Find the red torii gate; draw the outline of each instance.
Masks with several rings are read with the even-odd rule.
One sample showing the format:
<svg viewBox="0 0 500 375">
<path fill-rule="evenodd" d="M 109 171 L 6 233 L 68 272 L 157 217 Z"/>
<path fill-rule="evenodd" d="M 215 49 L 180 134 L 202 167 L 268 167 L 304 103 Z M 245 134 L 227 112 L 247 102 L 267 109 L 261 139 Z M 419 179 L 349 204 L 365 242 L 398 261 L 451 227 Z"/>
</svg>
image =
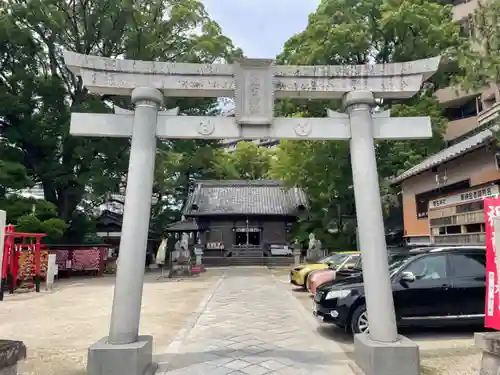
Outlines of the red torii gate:
<svg viewBox="0 0 500 375">
<path fill-rule="evenodd" d="M 5 287 L 8 283 L 9 291 L 12 294 L 17 287 L 17 279 L 19 268 L 19 260 L 22 250 L 33 250 L 32 267 L 32 271 L 34 268 L 34 275 L 30 287 L 35 286 L 35 291 L 40 293 L 40 284 L 41 280 L 40 273 L 40 261 L 41 239 L 47 235 L 43 233 L 29 233 L 15 232 L 15 225 L 7 225 L 5 228 L 5 240 L 4 249 L 0 249 L 3 253 L 3 261 L 1 266 L 0 291 L 0 301 L 4 300 L 3 299 Z"/>
</svg>

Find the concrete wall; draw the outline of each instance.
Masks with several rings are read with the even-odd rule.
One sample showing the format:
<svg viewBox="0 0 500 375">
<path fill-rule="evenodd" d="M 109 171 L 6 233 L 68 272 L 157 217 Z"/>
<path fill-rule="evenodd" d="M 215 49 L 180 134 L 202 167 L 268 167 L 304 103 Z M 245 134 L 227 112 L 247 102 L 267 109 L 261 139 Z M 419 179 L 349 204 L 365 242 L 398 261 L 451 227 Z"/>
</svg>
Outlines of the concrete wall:
<svg viewBox="0 0 500 375">
<path fill-rule="evenodd" d="M 472 14 L 477 7 L 478 5 L 478 0 L 472 0 L 456 5 L 453 10 L 453 20 L 458 21 L 459 21 L 466 18 L 471 14 Z"/>
<path fill-rule="evenodd" d="M 488 182 L 500 179 L 500 172 L 497 170 L 493 151 L 482 148 L 443 165 L 439 169 L 439 171 L 446 170 L 447 179 L 447 184 L 452 184 L 460 181 L 469 179 L 471 187 L 487 183 Z M 437 174 L 431 171 L 427 171 L 419 175 L 409 178 L 402 183 L 403 210 L 404 220 L 404 228 L 407 236 L 424 236 L 429 235 L 429 229 L 428 218 L 422 218 L 418 219 L 416 213 L 416 201 L 415 196 L 420 193 L 426 192 L 437 188 L 435 177 Z"/>
<path fill-rule="evenodd" d="M 478 116 L 470 117 L 452 121 L 447 122 L 447 128 L 443 138 L 446 140 L 451 140 L 456 138 L 472 130 L 478 126 Z"/>
</svg>

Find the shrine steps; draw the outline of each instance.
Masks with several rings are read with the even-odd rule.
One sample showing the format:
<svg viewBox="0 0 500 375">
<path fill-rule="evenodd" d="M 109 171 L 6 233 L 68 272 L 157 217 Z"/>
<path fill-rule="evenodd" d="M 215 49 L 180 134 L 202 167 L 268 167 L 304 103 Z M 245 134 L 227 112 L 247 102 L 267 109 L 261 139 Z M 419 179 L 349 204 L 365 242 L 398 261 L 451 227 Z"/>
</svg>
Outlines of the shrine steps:
<svg viewBox="0 0 500 375">
<path fill-rule="evenodd" d="M 255 256 L 256 255 L 248 256 L 241 256 L 221 257 L 203 257 L 203 262 L 204 266 L 209 267 L 249 266 L 263 266 L 274 267 L 287 266 L 292 265 L 294 261 L 293 257 L 277 257 Z"/>
</svg>

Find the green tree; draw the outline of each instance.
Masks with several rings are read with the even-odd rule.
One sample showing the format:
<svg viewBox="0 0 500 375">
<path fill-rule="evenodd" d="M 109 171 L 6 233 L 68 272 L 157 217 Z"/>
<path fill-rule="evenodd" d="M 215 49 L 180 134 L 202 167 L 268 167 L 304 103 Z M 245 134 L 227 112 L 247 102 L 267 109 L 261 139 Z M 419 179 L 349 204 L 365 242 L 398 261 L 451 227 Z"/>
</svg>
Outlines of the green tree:
<svg viewBox="0 0 500 375">
<path fill-rule="evenodd" d="M 467 43 L 459 34 L 459 26 L 452 21 L 452 6 L 428 0 L 369 0 L 361 2 L 353 0 L 322 0 L 316 12 L 310 15 L 307 29 L 286 41 L 283 52 L 278 56 L 278 62 L 285 64 L 312 65 L 318 64 L 335 65 L 402 62 L 432 57 L 439 55 L 452 56 Z M 281 143 L 273 168 L 272 175 L 277 178 L 283 178 L 291 185 L 298 184 L 306 190 L 311 201 L 311 212 L 300 228 L 303 236 L 305 230 L 322 228 L 324 233 L 317 235 L 327 243 L 333 243 L 337 246 L 354 246 L 354 201 L 348 143 L 335 141 L 321 142 L 297 141 Z M 377 143 L 377 155 L 381 179 L 391 178 L 444 146 L 443 135 L 446 121 L 432 93 L 450 81 L 449 73 L 440 73 L 424 86 L 419 94 L 408 100 L 387 100 L 379 103 L 379 110 L 391 110 L 392 116 L 432 116 L 433 139 L 418 141 L 382 142 Z M 325 117 L 327 107 L 338 111 L 341 105 L 340 101 L 319 101 L 289 100 L 280 102 L 277 107 L 277 114 L 287 116 L 293 115 Z M 383 183 L 384 192 L 387 184 Z"/>
<path fill-rule="evenodd" d="M 306 216 L 300 218 L 299 225 L 295 228 L 294 235 L 304 241 L 310 232 L 314 231 L 317 236 L 325 245 L 350 248 L 355 238 L 353 230 L 354 200 L 352 186 L 352 177 L 347 142 L 315 141 L 282 141 L 276 152 L 276 159 L 271 168 L 270 177 L 284 180 L 290 187 L 297 185 L 304 189 L 309 199 L 309 209 Z"/>
<path fill-rule="evenodd" d="M 127 107 L 131 103 L 125 98 L 101 97 L 90 95 L 79 78 L 66 69 L 61 52 L 65 49 L 84 54 L 145 60 L 211 63 L 223 59 L 230 59 L 235 54 L 241 54 L 221 32 L 220 27 L 209 18 L 202 4 L 196 0 L 91 0 L 83 2 L 74 0 L 6 0 L 0 6 L 0 114 L 3 119 L 6 144 L 22 154 L 21 162 L 31 179 L 43 187 L 45 199 L 55 205 L 59 217 L 71 224 L 76 208 L 86 198 L 97 202 L 111 192 L 117 192 L 123 184 L 128 160 L 129 141 L 124 139 L 93 139 L 69 136 L 70 113 L 74 111 L 89 112 L 111 112 L 111 102 Z M 215 108 L 215 100 L 173 100 L 167 100 L 166 107 L 179 106 L 183 113 L 208 113 Z M 174 141 L 167 148 L 175 148 Z"/>
<path fill-rule="evenodd" d="M 263 179 L 267 177 L 274 159 L 274 154 L 273 150 L 259 146 L 253 142 L 238 142 L 235 149 L 230 152 L 226 150 L 222 149 L 217 150 L 216 156 L 213 162 L 212 168 L 216 178 L 227 180 L 254 180 Z"/>
<path fill-rule="evenodd" d="M 9 194 L 8 196 L 0 197 L 0 209 L 7 212 L 7 223 L 15 225 L 18 232 L 33 233 L 45 233 L 49 236 L 44 241 L 53 243 L 62 237 L 68 226 L 65 222 L 57 217 L 56 207 L 52 203 L 42 200 L 31 198 L 22 197 L 15 194 Z"/>
<path fill-rule="evenodd" d="M 26 171 L 23 165 L 20 163 L 9 161 L 0 160 L 0 198 L 5 196 L 8 189 L 19 190 L 27 187 L 31 185 L 31 182 L 27 175 Z"/>
</svg>

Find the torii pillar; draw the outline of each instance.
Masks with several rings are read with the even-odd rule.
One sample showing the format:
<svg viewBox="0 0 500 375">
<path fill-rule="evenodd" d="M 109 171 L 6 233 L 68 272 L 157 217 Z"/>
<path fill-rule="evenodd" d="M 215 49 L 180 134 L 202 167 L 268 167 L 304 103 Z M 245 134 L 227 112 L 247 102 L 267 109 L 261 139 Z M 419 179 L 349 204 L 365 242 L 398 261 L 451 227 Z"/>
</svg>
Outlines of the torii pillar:
<svg viewBox="0 0 500 375">
<path fill-rule="evenodd" d="M 425 117 L 391 118 L 389 111 L 372 115 L 375 98 L 408 98 L 419 92 L 422 83 L 438 69 L 439 57 L 407 63 L 351 66 L 275 66 L 271 60 L 245 59 L 235 64 L 181 64 L 120 60 L 64 52 L 66 64 L 76 74 L 82 77 L 84 84 L 92 93 L 114 95 L 131 95 L 136 111 L 119 111 L 115 114 L 72 113 L 70 133 L 74 135 L 89 136 L 132 137 L 120 254 L 109 336 L 89 347 L 88 375 L 142 375 L 151 373 L 155 368 L 152 358 L 152 336 L 139 336 L 139 325 L 146 244 L 152 191 L 155 149 L 155 138 L 224 139 L 236 138 L 241 139 L 344 140 L 350 142 L 354 187 L 370 332 L 355 336 L 355 359 L 367 375 L 419 375 L 419 354 L 417 345 L 397 333 L 386 249 L 374 140 L 418 139 L 432 137 L 430 118 Z M 236 118 L 200 116 L 165 116 L 158 112 L 164 95 L 182 97 L 236 97 Z M 343 99 L 346 113 L 328 112 L 327 118 L 273 118 L 274 99 L 284 98 Z"/>
</svg>

